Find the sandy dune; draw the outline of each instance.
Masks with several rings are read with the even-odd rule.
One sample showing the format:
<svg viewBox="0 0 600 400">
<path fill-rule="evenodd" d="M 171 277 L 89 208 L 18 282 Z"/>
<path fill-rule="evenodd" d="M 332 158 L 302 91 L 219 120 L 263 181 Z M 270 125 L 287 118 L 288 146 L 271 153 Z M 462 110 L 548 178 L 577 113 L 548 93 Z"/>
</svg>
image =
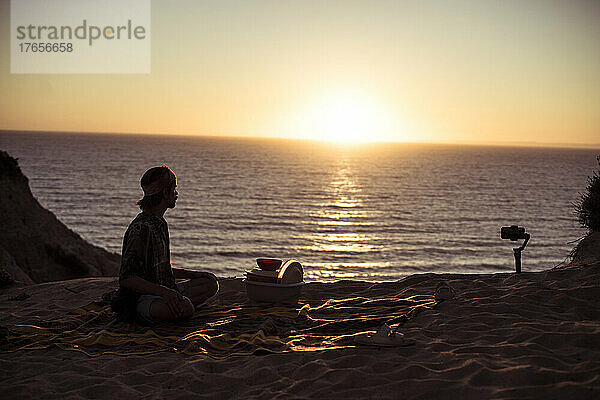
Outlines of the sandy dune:
<svg viewBox="0 0 600 400">
<path fill-rule="evenodd" d="M 0 354 L 0 370 L 3 377 L 0 387 L 3 398 L 200 398 L 228 398 L 455 398 L 470 399 L 505 398 L 592 399 L 600 397 L 600 263 L 536 273 L 479 275 L 433 274 L 413 275 L 399 282 L 375 284 L 364 282 L 344 281 L 330 284 L 313 283 L 306 286 L 303 295 L 313 298 L 328 297 L 432 294 L 440 281 L 445 281 L 457 291 L 456 297 L 442 302 L 434 309 L 423 311 L 399 328 L 416 345 L 396 348 L 361 347 L 348 349 L 301 353 L 237 356 L 221 360 L 166 352 L 139 356 L 107 356 L 93 357 L 54 348 Z M 55 317 L 99 297 L 116 284 L 112 278 L 88 278 L 7 289 L 0 292 L 0 327 Z M 223 280 L 221 295 L 215 301 L 227 301 L 245 296 L 239 280 Z M 31 297 L 20 301 L 7 299 L 25 292 Z"/>
</svg>

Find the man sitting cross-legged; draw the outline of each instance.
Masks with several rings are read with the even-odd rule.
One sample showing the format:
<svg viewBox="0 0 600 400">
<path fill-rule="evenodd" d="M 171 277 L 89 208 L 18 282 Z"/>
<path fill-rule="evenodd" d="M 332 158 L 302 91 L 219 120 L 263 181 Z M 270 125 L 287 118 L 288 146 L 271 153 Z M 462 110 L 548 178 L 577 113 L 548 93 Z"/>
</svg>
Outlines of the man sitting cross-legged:
<svg viewBox="0 0 600 400">
<path fill-rule="evenodd" d="M 130 224 L 124 236 L 119 281 L 119 291 L 112 305 L 121 320 L 130 322 L 136 320 L 150 325 L 158 321 L 187 318 L 193 315 L 195 308 L 217 293 L 219 286 L 216 277 L 211 273 L 172 268 L 170 262 L 170 243 L 168 226 L 163 216 L 166 210 L 175 207 L 178 195 L 176 176 L 167 166 L 152 168 L 145 172 L 141 180 L 144 196 L 137 203 L 142 211 Z M 188 279 L 181 283 L 176 283 L 176 279 Z"/>
</svg>

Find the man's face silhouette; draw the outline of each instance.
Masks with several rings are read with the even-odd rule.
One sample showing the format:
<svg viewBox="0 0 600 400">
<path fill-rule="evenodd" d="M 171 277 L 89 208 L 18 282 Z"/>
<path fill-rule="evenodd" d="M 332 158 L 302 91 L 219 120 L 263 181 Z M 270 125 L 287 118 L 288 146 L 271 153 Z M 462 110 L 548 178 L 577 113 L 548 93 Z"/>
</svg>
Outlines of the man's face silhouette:
<svg viewBox="0 0 600 400">
<path fill-rule="evenodd" d="M 176 185 L 177 187 L 176 183 L 169 191 L 167 195 L 168 204 L 168 208 L 173 208 L 176 206 L 176 202 L 178 197 L 178 193 L 176 189 Z"/>
</svg>

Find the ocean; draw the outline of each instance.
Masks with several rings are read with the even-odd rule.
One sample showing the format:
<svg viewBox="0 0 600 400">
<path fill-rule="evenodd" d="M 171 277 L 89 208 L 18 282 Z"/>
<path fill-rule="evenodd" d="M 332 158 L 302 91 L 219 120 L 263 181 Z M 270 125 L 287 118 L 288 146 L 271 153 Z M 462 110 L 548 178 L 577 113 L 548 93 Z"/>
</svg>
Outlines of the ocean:
<svg viewBox="0 0 600 400">
<path fill-rule="evenodd" d="M 17 158 L 36 198 L 70 228 L 92 243 L 119 254 L 125 229 L 139 211 L 135 203 L 142 195 L 139 179 L 147 168 L 166 163 L 178 176 L 179 199 L 176 207 L 164 215 L 170 226 L 172 266 L 210 271 L 221 277 L 243 276 L 244 271 L 253 268 L 255 257 L 293 258 L 303 263 L 306 281 L 352 279 L 375 281 L 397 280 L 409 274 L 430 272 L 487 273 L 515 271 L 512 249 L 517 244 L 500 238 L 500 226 L 523 225 L 532 238 L 523 253 L 523 271 L 537 271 L 551 268 L 566 260 L 574 242 L 586 233 L 578 224 L 573 205 L 586 187 L 586 178 L 597 168 L 596 150 L 574 149 L 410 144 L 367 144 L 348 147 L 294 140 L 170 136 L 4 132 L 0 134 L 0 148 Z"/>
</svg>

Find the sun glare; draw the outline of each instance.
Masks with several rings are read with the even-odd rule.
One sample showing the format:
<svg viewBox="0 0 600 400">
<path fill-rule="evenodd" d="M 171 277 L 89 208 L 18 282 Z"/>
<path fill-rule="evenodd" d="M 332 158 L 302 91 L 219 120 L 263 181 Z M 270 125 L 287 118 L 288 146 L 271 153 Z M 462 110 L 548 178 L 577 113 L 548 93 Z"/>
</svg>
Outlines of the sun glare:
<svg viewBox="0 0 600 400">
<path fill-rule="evenodd" d="M 382 104 L 378 104 L 374 99 L 360 92 L 346 91 L 348 92 L 339 92 L 324 96 L 316 100 L 301 112 L 295 125 L 295 136 L 303 138 L 329 141 L 349 144 L 367 142 L 392 141 L 401 141 L 406 139 L 395 125 L 390 112 Z"/>
</svg>

